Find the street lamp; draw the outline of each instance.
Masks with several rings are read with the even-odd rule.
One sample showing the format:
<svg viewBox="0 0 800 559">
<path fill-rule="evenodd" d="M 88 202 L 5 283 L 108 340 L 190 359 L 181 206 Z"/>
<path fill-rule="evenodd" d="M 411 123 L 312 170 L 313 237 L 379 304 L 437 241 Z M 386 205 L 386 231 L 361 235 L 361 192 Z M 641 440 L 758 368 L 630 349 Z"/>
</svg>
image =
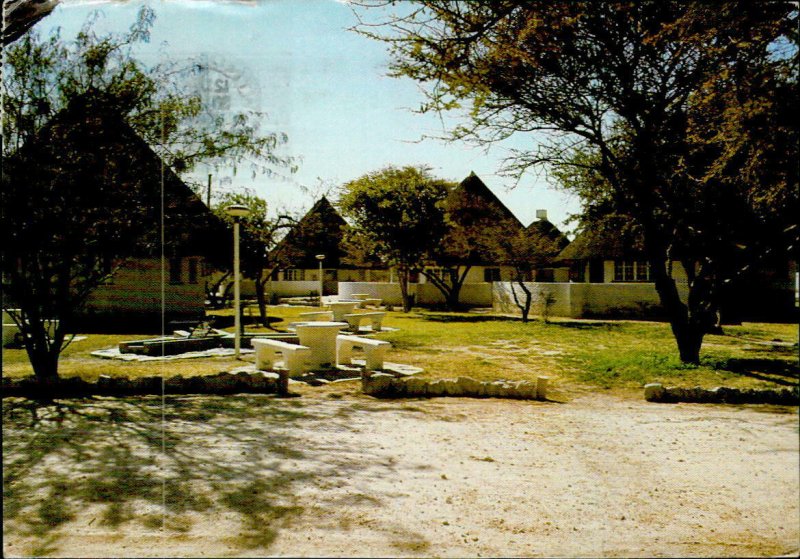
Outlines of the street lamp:
<svg viewBox="0 0 800 559">
<path fill-rule="evenodd" d="M 235 324 L 235 358 L 239 360 L 241 343 L 241 328 L 240 305 L 240 261 L 239 232 L 240 220 L 250 214 L 250 210 L 246 206 L 235 204 L 227 207 L 225 211 L 234 221 L 234 260 L 233 264 L 234 268 L 234 302 Z"/>
<path fill-rule="evenodd" d="M 323 305 L 322 296 L 323 298 L 323 261 L 325 258 L 325 254 L 317 254 L 316 258 L 319 262 L 319 306 L 322 307 Z"/>
</svg>

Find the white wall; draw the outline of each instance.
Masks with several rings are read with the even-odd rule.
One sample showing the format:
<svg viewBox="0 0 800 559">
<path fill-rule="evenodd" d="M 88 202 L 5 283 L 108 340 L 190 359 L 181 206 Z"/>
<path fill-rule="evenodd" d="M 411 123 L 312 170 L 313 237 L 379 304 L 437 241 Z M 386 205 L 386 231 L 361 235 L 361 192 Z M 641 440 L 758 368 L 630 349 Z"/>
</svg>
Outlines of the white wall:
<svg viewBox="0 0 800 559">
<path fill-rule="evenodd" d="M 550 293 L 554 299 L 550 307 L 550 315 L 575 318 L 589 316 L 627 316 L 633 318 L 645 318 L 658 313 L 660 306 L 660 300 L 653 283 L 532 283 L 525 284 L 533 295 L 531 314 L 541 314 L 544 303 L 545 294 Z M 521 315 L 513 300 L 510 282 L 494 282 L 493 305 L 494 311 Z M 678 290 L 685 302 L 687 292 L 685 283 L 678 281 Z M 518 285 L 514 284 L 520 300 L 524 300 L 524 294 Z"/>
<path fill-rule="evenodd" d="M 402 297 L 399 283 L 359 282 L 338 282 L 338 297 L 341 299 L 352 299 L 354 294 L 367 294 L 372 298 L 381 298 L 383 304 L 396 305 L 402 305 Z M 417 284 L 409 283 L 409 293 L 416 293 Z"/>
<path fill-rule="evenodd" d="M 479 283 L 465 283 L 461 287 L 459 298 L 459 303 L 470 306 L 492 307 L 492 283 L 481 282 Z M 445 299 L 441 291 L 432 284 L 428 283 L 420 283 L 417 287 L 416 304 L 425 305 L 443 304 Z"/>
</svg>

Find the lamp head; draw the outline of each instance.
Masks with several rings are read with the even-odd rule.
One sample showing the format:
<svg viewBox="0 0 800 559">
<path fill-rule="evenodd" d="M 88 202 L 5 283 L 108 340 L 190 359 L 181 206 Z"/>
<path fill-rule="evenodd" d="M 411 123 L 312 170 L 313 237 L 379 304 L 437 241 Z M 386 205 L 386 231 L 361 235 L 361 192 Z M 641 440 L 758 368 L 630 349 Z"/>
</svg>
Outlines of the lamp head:
<svg viewBox="0 0 800 559">
<path fill-rule="evenodd" d="M 323 254 L 318 254 L 315 256 L 320 262 L 323 261 L 325 259 L 325 255 Z"/>
<path fill-rule="evenodd" d="M 246 206 L 238 204 L 233 205 L 229 206 L 224 210 L 228 215 L 236 219 L 247 217 L 250 213 L 250 210 Z"/>
</svg>

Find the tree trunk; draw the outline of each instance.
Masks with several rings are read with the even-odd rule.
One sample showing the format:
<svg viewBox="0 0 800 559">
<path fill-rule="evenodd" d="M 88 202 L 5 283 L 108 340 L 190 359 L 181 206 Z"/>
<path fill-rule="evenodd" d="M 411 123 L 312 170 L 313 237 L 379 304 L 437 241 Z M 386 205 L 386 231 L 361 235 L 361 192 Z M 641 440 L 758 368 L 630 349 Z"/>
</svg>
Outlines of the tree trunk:
<svg viewBox="0 0 800 559">
<path fill-rule="evenodd" d="M 705 333 L 709 330 L 708 313 L 700 309 L 709 306 L 707 294 L 702 291 L 703 282 L 698 282 L 694 275 L 693 271 L 687 271 L 690 281 L 688 306 L 681 301 L 674 279 L 667 274 L 665 263 L 658 258 L 651 258 L 650 262 L 656 288 L 662 305 L 669 319 L 671 328 L 677 345 L 681 362 L 689 364 L 700 364 L 700 351 Z M 691 264 L 683 263 L 685 268 Z"/>
<path fill-rule="evenodd" d="M 513 297 L 516 305 L 520 310 L 522 315 L 522 322 L 526 324 L 529 320 L 529 315 L 532 299 L 532 292 L 524 285 L 524 281 L 518 279 L 510 283 Z M 521 288 L 525 295 L 524 303 L 521 303 L 515 290 L 514 283 L 517 283 Z"/>
<path fill-rule="evenodd" d="M 50 382 L 58 378 L 58 368 L 61 343 L 56 344 L 54 340 L 49 340 L 44 324 L 31 317 L 28 324 L 22 328 L 27 353 L 37 380 L 43 383 Z"/>
<path fill-rule="evenodd" d="M 262 325 L 266 327 L 269 327 L 267 312 L 267 307 L 265 295 L 265 286 L 266 280 L 263 274 L 257 277 L 255 281 L 255 291 L 259 312 L 259 320 Z"/>
<path fill-rule="evenodd" d="M 408 292 L 408 288 L 410 271 L 406 268 L 398 268 L 398 278 L 400 286 L 402 300 L 403 312 L 406 313 L 410 312 L 411 308 L 411 298 Z"/>
<path fill-rule="evenodd" d="M 680 358 L 683 363 L 699 365 L 700 361 L 700 351 L 706 329 L 697 324 L 692 324 L 689 320 L 681 322 L 679 321 L 671 322 L 672 331 L 677 343 Z"/>
</svg>

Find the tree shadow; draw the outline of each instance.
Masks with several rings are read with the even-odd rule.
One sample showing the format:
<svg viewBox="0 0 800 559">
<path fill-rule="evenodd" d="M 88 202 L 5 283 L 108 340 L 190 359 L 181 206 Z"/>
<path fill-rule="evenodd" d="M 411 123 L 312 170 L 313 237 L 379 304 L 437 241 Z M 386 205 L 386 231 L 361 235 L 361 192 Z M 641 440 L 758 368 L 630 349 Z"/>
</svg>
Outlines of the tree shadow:
<svg viewBox="0 0 800 559">
<path fill-rule="evenodd" d="M 781 359 L 759 358 L 732 358 L 713 364 L 715 369 L 728 371 L 737 374 L 786 386 L 797 386 L 800 382 L 800 366 L 796 363 L 789 362 Z"/>
<path fill-rule="evenodd" d="M 596 330 L 600 329 L 605 330 L 617 330 L 621 328 L 622 324 L 615 322 L 605 322 L 601 321 L 591 322 L 565 322 L 559 321 L 555 322 L 551 321 L 548 325 L 563 328 L 582 330 Z"/>
<path fill-rule="evenodd" d="M 269 395 L 237 395 L 224 397 L 169 397 L 163 400 L 159 397 L 127 398 L 97 398 L 58 400 L 48 405 L 21 398 L 5 398 L 3 408 L 3 471 L 4 533 L 6 542 L 15 541 L 15 554 L 21 545 L 35 546 L 31 554 L 39 556 L 58 552 L 60 540 L 66 535 L 79 535 L 86 528 L 116 530 L 133 526 L 139 532 L 190 534 L 198 517 L 232 515 L 239 521 L 239 529 L 219 538 L 238 550 L 267 550 L 283 530 L 306 509 L 297 496 L 297 486 L 339 483 L 368 469 L 383 468 L 385 475 L 392 476 L 392 468 L 364 447 L 343 448 L 333 456 L 302 436 L 304 430 L 321 428 L 351 429 L 353 414 L 362 412 L 358 402 L 327 401 L 325 410 L 301 401 L 280 399 Z M 370 496 L 368 504 L 382 503 L 381 494 Z M 329 504 L 325 514 L 336 515 L 335 507 Z"/>
</svg>

